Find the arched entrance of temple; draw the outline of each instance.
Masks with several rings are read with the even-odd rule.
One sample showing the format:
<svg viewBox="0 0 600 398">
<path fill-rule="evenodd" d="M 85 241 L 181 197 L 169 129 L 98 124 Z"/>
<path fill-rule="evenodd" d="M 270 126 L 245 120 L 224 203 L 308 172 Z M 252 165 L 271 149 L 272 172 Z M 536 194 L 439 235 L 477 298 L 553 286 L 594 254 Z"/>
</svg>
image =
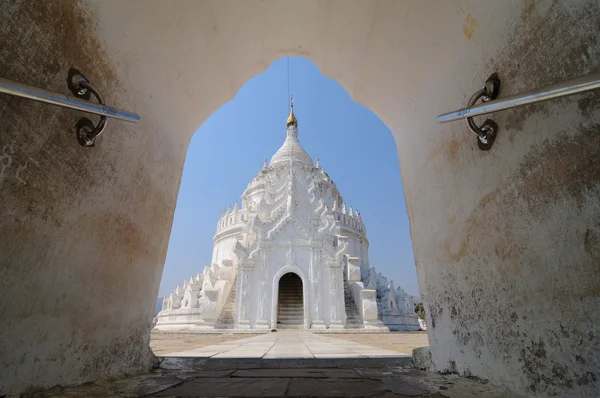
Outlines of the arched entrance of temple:
<svg viewBox="0 0 600 398">
<path fill-rule="evenodd" d="M 303 287 L 301 278 L 296 273 L 289 272 L 282 276 L 279 281 L 278 297 L 277 328 L 282 329 L 302 329 L 304 326 L 304 310 Z"/>
</svg>

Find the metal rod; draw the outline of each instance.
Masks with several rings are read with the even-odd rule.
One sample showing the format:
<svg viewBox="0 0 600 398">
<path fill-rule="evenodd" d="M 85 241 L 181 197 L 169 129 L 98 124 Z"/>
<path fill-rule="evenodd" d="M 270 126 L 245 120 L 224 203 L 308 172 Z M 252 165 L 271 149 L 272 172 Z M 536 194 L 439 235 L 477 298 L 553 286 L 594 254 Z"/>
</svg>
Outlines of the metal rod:
<svg viewBox="0 0 600 398">
<path fill-rule="evenodd" d="M 137 123 L 140 119 L 139 115 L 122 111 L 108 107 L 104 105 L 87 101 L 36 87 L 8 80 L 0 77 L 0 93 L 4 93 L 64 107 L 122 120 Z"/>
<path fill-rule="evenodd" d="M 466 117 L 473 117 L 525 105 L 576 94 L 600 88 L 600 72 L 591 74 L 557 83 L 531 90 L 523 93 L 510 96 L 483 103 L 469 108 L 465 108 L 452 112 L 440 115 L 437 118 L 438 123 L 444 123 L 463 119 Z"/>
</svg>

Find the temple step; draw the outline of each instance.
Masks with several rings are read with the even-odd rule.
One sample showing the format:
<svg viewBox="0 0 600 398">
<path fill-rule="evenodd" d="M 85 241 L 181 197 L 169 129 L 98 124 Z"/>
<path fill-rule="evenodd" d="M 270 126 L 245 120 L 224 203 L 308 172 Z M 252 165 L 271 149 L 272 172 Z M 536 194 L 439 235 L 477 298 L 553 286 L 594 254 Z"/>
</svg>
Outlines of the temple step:
<svg viewBox="0 0 600 398">
<path fill-rule="evenodd" d="M 293 323 L 298 321 L 299 320 L 301 324 L 302 322 L 303 316 L 303 313 L 295 314 L 286 315 L 280 314 L 278 320 L 283 323 L 286 322 L 291 322 Z"/>
<path fill-rule="evenodd" d="M 360 329 L 364 328 L 364 324 L 356 306 L 353 296 L 348 283 L 344 279 L 344 296 L 346 315 L 346 322 L 345 329 Z"/>
<path fill-rule="evenodd" d="M 236 300 L 236 282 L 234 279 L 230 293 L 220 315 L 215 324 L 215 329 L 234 329 L 234 316 Z"/>
<path fill-rule="evenodd" d="M 303 314 L 303 308 L 301 307 L 297 307 L 299 308 L 282 308 L 279 310 L 279 314 L 284 315 L 292 315 Z"/>
<path fill-rule="evenodd" d="M 301 299 L 301 298 L 293 299 L 293 300 L 287 299 L 283 300 L 279 299 L 279 303 L 284 305 L 287 308 L 302 308 L 303 306 Z"/>
<path fill-rule="evenodd" d="M 283 330 L 286 329 L 296 329 L 300 330 L 304 329 L 304 325 L 302 324 L 283 324 L 279 323 L 277 329 Z"/>
</svg>

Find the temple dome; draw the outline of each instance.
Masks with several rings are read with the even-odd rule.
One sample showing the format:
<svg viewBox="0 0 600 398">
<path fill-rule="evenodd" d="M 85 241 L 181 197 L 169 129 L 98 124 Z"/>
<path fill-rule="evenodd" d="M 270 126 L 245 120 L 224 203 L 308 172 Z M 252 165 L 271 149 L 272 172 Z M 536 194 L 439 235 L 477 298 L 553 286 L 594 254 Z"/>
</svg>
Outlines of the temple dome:
<svg viewBox="0 0 600 398">
<path fill-rule="evenodd" d="M 288 133 L 284 142 L 278 151 L 272 156 L 270 164 L 271 167 L 280 164 L 289 163 L 293 157 L 293 162 L 299 162 L 307 166 L 314 167 L 314 164 L 312 159 L 301 145 L 296 134 L 289 132 L 293 128 L 288 128 Z"/>
<path fill-rule="evenodd" d="M 301 145 L 298 139 L 298 122 L 293 111 L 293 99 L 290 109 L 290 113 L 286 122 L 287 124 L 287 131 L 286 138 L 282 146 L 272 157 L 270 166 L 274 166 L 280 164 L 289 163 L 292 159 L 307 166 L 314 167 L 314 164 L 312 159 Z"/>
</svg>

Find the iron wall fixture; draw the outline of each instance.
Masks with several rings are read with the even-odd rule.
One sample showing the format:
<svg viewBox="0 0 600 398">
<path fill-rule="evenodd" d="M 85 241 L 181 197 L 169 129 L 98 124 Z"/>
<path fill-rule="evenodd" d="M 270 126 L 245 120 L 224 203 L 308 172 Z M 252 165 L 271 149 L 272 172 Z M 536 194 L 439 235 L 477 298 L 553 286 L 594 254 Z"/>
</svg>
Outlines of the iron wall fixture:
<svg viewBox="0 0 600 398">
<path fill-rule="evenodd" d="M 480 148 L 485 150 L 492 146 L 489 142 L 487 144 L 483 142 L 481 133 L 485 134 L 485 131 L 481 131 L 487 126 L 489 131 L 495 131 L 491 143 L 497 134 L 497 125 L 490 120 L 486 120 L 479 130 L 472 120 L 473 117 L 548 100 L 585 92 L 600 88 L 600 72 L 596 72 L 588 75 L 553 84 L 519 94 L 497 99 L 488 96 L 487 93 L 494 92 L 494 88 L 490 89 L 488 85 L 491 80 L 497 79 L 497 74 L 493 74 L 488 80 L 483 88 L 475 93 L 471 98 L 466 108 L 437 116 L 438 123 L 445 123 L 458 120 L 465 119 L 470 130 L 474 132 L 479 136 Z M 483 98 L 483 103 L 475 106 L 475 103 L 479 98 Z"/>
<path fill-rule="evenodd" d="M 498 126 L 493 120 L 489 119 L 486 120 L 481 127 L 476 124 L 471 116 L 465 118 L 468 129 L 478 136 L 478 147 L 482 150 L 488 150 L 492 147 L 498 132 Z M 480 99 L 484 102 L 488 102 L 496 99 L 499 93 L 500 83 L 497 73 L 493 73 L 486 81 L 483 87 L 472 95 L 468 102 L 467 107 L 470 108 Z"/>
<path fill-rule="evenodd" d="M 91 120 L 85 117 L 81 118 L 75 125 L 77 139 L 81 146 L 87 147 L 91 147 L 95 146 L 95 140 L 103 132 L 107 125 L 107 119 L 106 115 L 101 115 L 98 123 L 95 127 Z M 71 68 L 68 73 L 67 82 L 70 91 L 77 97 L 89 101 L 91 93 L 95 96 L 97 101 L 100 105 L 104 105 L 105 103 L 101 94 L 89 84 L 89 80 L 82 75 L 78 70 Z"/>
<path fill-rule="evenodd" d="M 75 97 L 65 95 L 40 88 L 12 81 L 4 78 L 0 78 L 0 93 L 3 93 L 29 99 L 99 115 L 101 116 L 100 120 L 96 126 L 87 118 L 80 119 L 75 126 L 78 140 L 81 145 L 87 147 L 94 147 L 95 139 L 105 130 L 108 117 L 135 123 L 139 121 L 140 117 L 136 114 L 123 111 L 108 107 L 104 104 L 104 100 L 100 92 L 91 86 L 86 78 L 78 71 L 72 68 L 69 71 L 67 79 L 68 87 Z M 92 93 L 99 103 L 90 102 L 89 100 Z"/>
</svg>

